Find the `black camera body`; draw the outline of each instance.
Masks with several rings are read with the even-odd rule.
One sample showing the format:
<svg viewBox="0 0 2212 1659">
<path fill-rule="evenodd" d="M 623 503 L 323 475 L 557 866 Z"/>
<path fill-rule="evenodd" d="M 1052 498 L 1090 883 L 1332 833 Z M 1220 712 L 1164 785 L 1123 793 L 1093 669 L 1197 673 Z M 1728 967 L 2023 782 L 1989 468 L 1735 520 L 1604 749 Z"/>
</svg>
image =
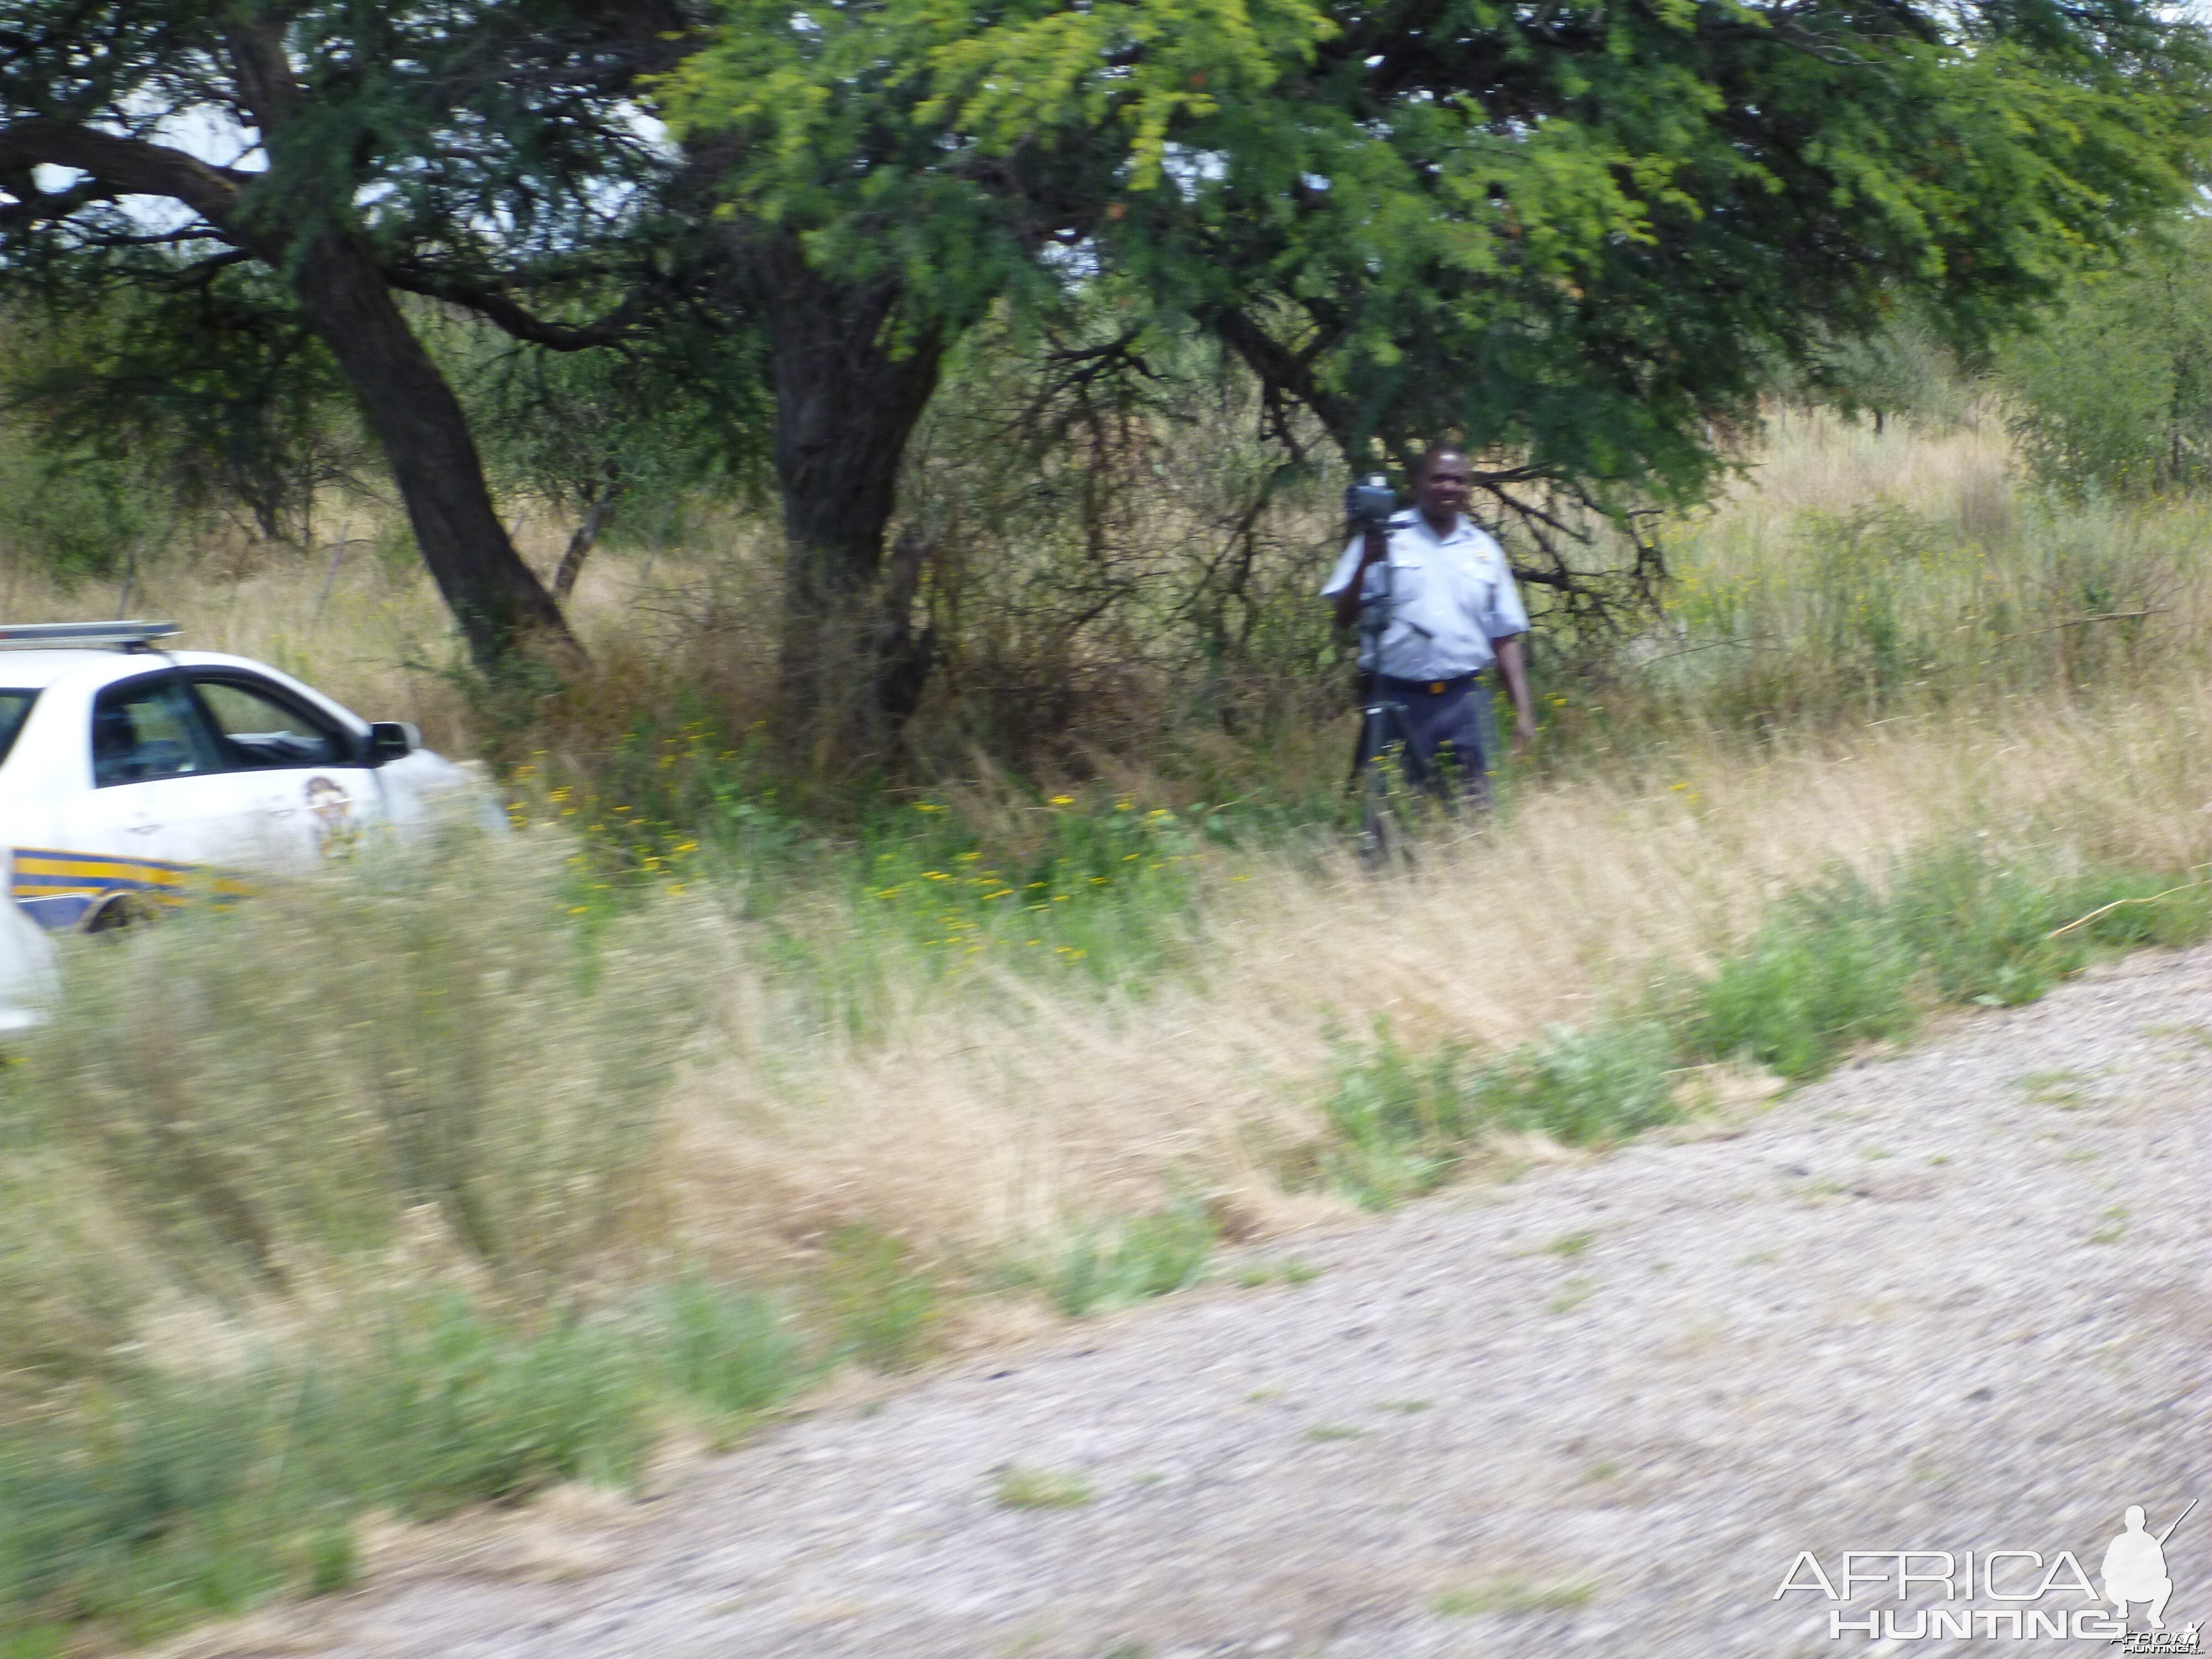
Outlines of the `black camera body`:
<svg viewBox="0 0 2212 1659">
<path fill-rule="evenodd" d="M 1361 529 L 1386 530 L 1399 507 L 1398 498 L 1381 473 L 1367 475 L 1347 486 L 1345 496 L 1346 517 L 1350 523 Z"/>
</svg>

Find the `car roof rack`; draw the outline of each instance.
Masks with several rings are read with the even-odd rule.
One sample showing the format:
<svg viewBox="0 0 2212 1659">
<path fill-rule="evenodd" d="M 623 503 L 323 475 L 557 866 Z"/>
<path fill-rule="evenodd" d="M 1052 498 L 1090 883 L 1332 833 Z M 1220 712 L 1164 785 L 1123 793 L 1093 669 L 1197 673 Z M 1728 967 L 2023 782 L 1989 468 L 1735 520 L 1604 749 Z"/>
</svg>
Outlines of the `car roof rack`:
<svg viewBox="0 0 2212 1659">
<path fill-rule="evenodd" d="M 128 653 L 155 649 L 155 642 L 179 634 L 179 625 L 168 622 L 118 620 L 87 622 L 26 624 L 0 624 L 0 648 L 52 648 L 113 647 Z"/>
</svg>

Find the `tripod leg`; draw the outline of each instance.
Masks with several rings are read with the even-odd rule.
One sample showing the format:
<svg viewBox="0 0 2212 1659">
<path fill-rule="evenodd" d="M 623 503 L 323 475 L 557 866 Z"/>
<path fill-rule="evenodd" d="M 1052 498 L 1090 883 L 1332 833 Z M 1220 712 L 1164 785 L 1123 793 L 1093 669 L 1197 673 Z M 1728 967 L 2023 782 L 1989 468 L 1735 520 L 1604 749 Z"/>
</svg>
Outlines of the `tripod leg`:
<svg viewBox="0 0 2212 1659">
<path fill-rule="evenodd" d="M 1371 872 L 1381 871 L 1401 860 L 1411 862 L 1412 850 L 1407 812 L 1409 800 L 1403 769 L 1409 733 L 1401 708 L 1391 703 L 1379 703 L 1370 708 L 1363 737 L 1358 781 L 1361 806 L 1359 843 L 1362 865 Z"/>
<path fill-rule="evenodd" d="M 1370 762 L 1364 770 L 1361 783 L 1361 817 L 1358 840 L 1360 863 L 1370 872 L 1381 872 L 1393 863 L 1402 842 L 1402 831 L 1389 795 L 1383 765 L 1379 760 Z"/>
</svg>

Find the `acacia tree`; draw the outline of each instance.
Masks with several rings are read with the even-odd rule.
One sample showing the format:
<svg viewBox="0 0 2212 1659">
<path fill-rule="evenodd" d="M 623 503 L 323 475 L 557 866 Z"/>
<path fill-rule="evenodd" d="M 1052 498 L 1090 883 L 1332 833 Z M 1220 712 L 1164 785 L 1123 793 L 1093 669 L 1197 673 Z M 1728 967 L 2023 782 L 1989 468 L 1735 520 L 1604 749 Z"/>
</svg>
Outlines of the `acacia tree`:
<svg viewBox="0 0 2212 1659">
<path fill-rule="evenodd" d="M 2147 239 L 2130 264 L 2076 286 L 2045 328 L 1998 353 L 1996 375 L 2012 395 L 2014 432 L 2031 467 L 2044 482 L 2071 495 L 2102 491 L 2123 496 L 2203 489 L 2212 478 L 2212 222 L 2195 215 L 2173 227 L 2171 236 Z"/>
<path fill-rule="evenodd" d="M 684 21 L 673 9 L 616 0 L 505 0 L 396 8 L 359 0 L 137 0 L 96 8 L 72 0 L 9 0 L 0 10 L 0 279 L 66 301 L 90 276 L 173 286 L 179 274 L 250 261 L 274 274 L 337 364 L 383 451 L 426 562 L 478 661 L 489 667 L 529 641 L 572 647 L 559 608 L 514 550 L 494 507 L 463 410 L 399 302 L 406 291 L 474 307 L 517 334 L 568 349 L 617 339 L 633 325 L 653 272 L 653 247 L 629 240 L 639 179 L 666 170 L 624 95 L 635 74 L 671 61 L 666 27 Z M 574 317 L 579 295 L 626 289 L 629 303 L 587 321 Z M 229 165 L 200 154 L 220 138 L 238 152 Z M 526 308 L 532 295 L 551 296 L 550 314 Z"/>
<path fill-rule="evenodd" d="M 1565 528 L 1562 502 L 1619 514 L 1641 497 L 1694 495 L 1714 474 L 1713 417 L 1741 417 L 1776 360 L 1802 365 L 1909 304 L 1964 338 L 1983 332 L 2186 191 L 2207 131 L 2199 32 L 2141 0 L 1535 1 L 1111 0 L 799 5 L 772 0 L 454 0 L 396 9 L 358 0 L 3 1 L 0 30 L 0 277 L 66 283 L 81 270 L 252 260 L 282 280 L 354 389 L 391 463 L 428 562 L 482 660 L 561 622 L 493 514 L 466 421 L 395 297 L 409 292 L 470 309 L 527 343 L 564 351 L 630 342 L 678 294 L 764 336 L 789 556 L 785 662 L 802 707 L 818 706 L 850 659 L 825 648 L 825 621 L 866 623 L 860 678 L 912 687 L 900 601 L 913 573 L 884 566 L 898 465 L 950 346 L 992 307 L 1109 293 L 1127 325 L 1091 345 L 1082 372 L 1109 372 L 1161 318 L 1196 321 L 1252 368 L 1285 437 L 1303 407 L 1349 456 L 1456 429 L 1498 502 L 1540 531 Z M 216 165 L 168 140 L 191 126 L 237 134 L 264 164 Z M 685 152 L 671 157 L 639 118 L 641 89 L 671 118 Z M 122 205 L 131 195 L 166 197 L 185 217 L 167 229 Z"/>
<path fill-rule="evenodd" d="M 1543 536 L 1570 529 L 1563 504 L 1620 515 L 1638 499 L 1695 497 L 1721 467 L 1713 422 L 1746 419 L 1778 362 L 1804 368 L 1907 304 L 1962 341 L 1981 337 L 2185 193 L 2203 158 L 2206 71 L 2203 35 L 2176 11 L 2130 0 L 995 0 L 990 4 L 726 0 L 718 29 L 663 84 L 664 107 L 721 199 L 722 246 L 737 288 L 773 341 L 778 473 L 791 551 L 787 658 L 805 656 L 823 617 L 851 614 L 881 575 L 896 466 L 951 344 L 999 299 L 1049 304 L 1105 279 L 1137 301 L 1100 358 L 1134 349 L 1152 316 L 1194 319 L 1249 364 L 1278 416 L 1310 410 L 1348 457 L 1452 431 L 1481 459 L 1491 497 Z M 1556 552 L 1523 574 L 1565 587 L 1572 579 Z"/>
</svg>

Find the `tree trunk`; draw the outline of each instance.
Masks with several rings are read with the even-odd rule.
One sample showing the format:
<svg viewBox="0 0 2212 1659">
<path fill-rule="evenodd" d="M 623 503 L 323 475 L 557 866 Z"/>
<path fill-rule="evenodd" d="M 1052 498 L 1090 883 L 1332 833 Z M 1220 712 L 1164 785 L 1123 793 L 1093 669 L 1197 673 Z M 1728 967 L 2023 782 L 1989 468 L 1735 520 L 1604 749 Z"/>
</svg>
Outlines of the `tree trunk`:
<svg viewBox="0 0 2212 1659">
<path fill-rule="evenodd" d="M 293 244 L 280 198 L 246 213 L 243 227 L 259 257 L 288 273 L 312 325 L 337 360 L 376 434 L 407 509 L 419 550 L 481 669 L 494 672 L 532 647 L 574 662 L 581 655 L 554 600 L 519 556 L 494 509 L 476 446 L 459 404 L 428 354 L 409 327 L 369 247 L 349 231 L 329 228 Z M 312 103 L 294 70 L 285 41 L 287 18 L 283 8 L 234 7 L 222 36 L 240 98 L 269 152 L 275 175 L 301 161 L 303 176 L 322 178 L 327 157 L 301 150 L 296 131 Z"/>
<path fill-rule="evenodd" d="M 788 713 L 814 735 L 819 759 L 830 761 L 851 742 L 872 743 L 911 709 L 927 666 L 927 635 L 915 636 L 906 617 L 918 572 L 902 568 L 885 580 L 885 543 L 904 449 L 938 383 L 945 343 L 940 328 L 901 326 L 902 287 L 890 280 L 857 288 L 838 284 L 810 269 L 794 241 L 775 247 L 756 266 L 770 299 L 776 403 L 774 451 L 787 544 L 781 678 Z"/>
<path fill-rule="evenodd" d="M 480 668 L 490 671 L 509 663 L 518 652 L 536 649 L 573 662 L 580 653 L 555 600 L 517 553 L 493 506 L 473 439 L 458 400 L 406 321 L 368 251 L 343 232 L 325 231 L 303 249 L 292 276 L 307 314 L 347 374 L 386 457 L 422 556 Z"/>
<path fill-rule="evenodd" d="M 556 574 L 552 592 L 556 602 L 565 604 L 570 598 L 584 563 L 614 511 L 620 491 L 620 484 L 610 483 L 605 493 L 592 501 L 567 546 Z"/>
</svg>

